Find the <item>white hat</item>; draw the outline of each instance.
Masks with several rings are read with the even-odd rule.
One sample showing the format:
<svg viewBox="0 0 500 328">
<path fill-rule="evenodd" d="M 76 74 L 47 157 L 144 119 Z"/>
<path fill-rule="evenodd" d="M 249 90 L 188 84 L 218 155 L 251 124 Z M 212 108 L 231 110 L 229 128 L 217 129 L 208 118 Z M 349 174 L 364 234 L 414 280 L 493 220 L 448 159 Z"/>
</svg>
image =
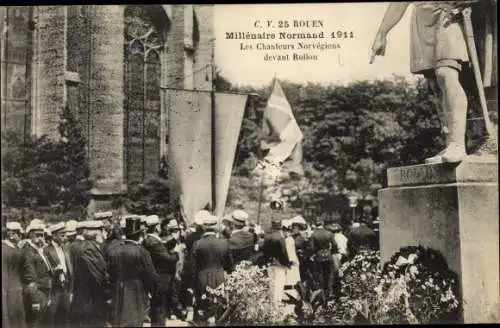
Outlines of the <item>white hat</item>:
<svg viewBox="0 0 500 328">
<path fill-rule="evenodd" d="M 206 227 L 213 227 L 217 225 L 218 221 L 218 217 L 215 216 L 210 214 L 210 215 L 204 218 L 203 226 Z"/>
<path fill-rule="evenodd" d="M 307 223 L 303 217 L 299 215 L 297 215 L 290 220 L 292 225 L 295 224 L 306 226 L 307 226 Z"/>
<path fill-rule="evenodd" d="M 232 219 L 235 221 L 239 223 L 245 223 L 249 216 L 245 211 L 241 210 L 234 210 L 231 215 Z"/>
<path fill-rule="evenodd" d="M 150 215 L 146 217 L 146 222 L 147 226 L 152 226 L 156 225 L 160 223 L 160 220 L 158 215 Z"/>
<path fill-rule="evenodd" d="M 86 229 L 99 229 L 103 228 L 103 224 L 102 221 L 94 220 L 87 220 L 89 221 L 84 221 L 80 222 L 80 227 Z"/>
<path fill-rule="evenodd" d="M 256 225 L 254 228 L 254 232 L 256 235 L 260 235 L 264 234 L 264 232 L 261 227 L 260 225 Z"/>
<path fill-rule="evenodd" d="M 113 214 L 111 211 L 107 211 L 105 212 L 96 212 L 94 215 L 94 219 L 101 219 L 110 218 L 114 215 Z"/>
<path fill-rule="evenodd" d="M 39 230 L 45 232 L 45 226 L 41 220 L 37 219 L 33 219 L 29 224 L 26 229 L 26 232 L 29 233 L 29 232 Z"/>
<path fill-rule="evenodd" d="M 65 224 L 64 222 L 61 222 L 54 224 L 49 227 L 49 229 L 50 233 L 54 233 L 61 230 L 65 228 Z"/>
<path fill-rule="evenodd" d="M 70 220 L 66 222 L 65 227 L 66 232 L 75 232 L 76 230 L 77 225 L 77 221 L 75 220 Z"/>
<path fill-rule="evenodd" d="M 197 212 L 194 217 L 194 223 L 199 226 L 204 225 L 205 219 L 211 216 L 212 216 L 210 212 L 206 210 L 201 210 Z"/>
<path fill-rule="evenodd" d="M 282 220 L 281 223 L 281 227 L 286 228 L 290 228 L 292 223 L 291 220 Z"/>
<path fill-rule="evenodd" d="M 180 229 L 180 228 L 177 221 L 174 219 L 173 219 L 169 221 L 166 227 L 167 230 L 173 230 Z"/>
<path fill-rule="evenodd" d="M 6 229 L 9 230 L 23 232 L 23 229 L 20 223 L 16 221 L 11 221 L 6 223 Z"/>
</svg>

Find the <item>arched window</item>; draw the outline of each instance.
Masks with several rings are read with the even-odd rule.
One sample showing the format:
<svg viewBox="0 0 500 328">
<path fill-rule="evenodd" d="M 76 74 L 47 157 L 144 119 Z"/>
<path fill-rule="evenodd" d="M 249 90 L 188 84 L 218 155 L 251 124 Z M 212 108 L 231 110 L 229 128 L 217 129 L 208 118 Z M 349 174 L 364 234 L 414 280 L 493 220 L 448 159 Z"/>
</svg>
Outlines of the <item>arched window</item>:
<svg viewBox="0 0 500 328">
<path fill-rule="evenodd" d="M 125 11 L 125 104 L 126 122 L 125 129 L 126 151 L 126 174 L 127 182 L 145 181 L 158 176 L 160 164 L 160 135 L 161 101 L 160 92 L 162 56 L 164 50 L 166 25 L 157 18 L 159 12 L 155 12 L 154 6 L 128 6 Z"/>
<path fill-rule="evenodd" d="M 1 31 L 2 29 L 2 61 L 0 69 L 2 73 L 1 90 L 1 110 L 2 131 L 14 131 L 20 135 L 27 136 L 30 132 L 31 92 L 32 35 L 32 7 L 26 6 L 4 7 Z"/>
</svg>

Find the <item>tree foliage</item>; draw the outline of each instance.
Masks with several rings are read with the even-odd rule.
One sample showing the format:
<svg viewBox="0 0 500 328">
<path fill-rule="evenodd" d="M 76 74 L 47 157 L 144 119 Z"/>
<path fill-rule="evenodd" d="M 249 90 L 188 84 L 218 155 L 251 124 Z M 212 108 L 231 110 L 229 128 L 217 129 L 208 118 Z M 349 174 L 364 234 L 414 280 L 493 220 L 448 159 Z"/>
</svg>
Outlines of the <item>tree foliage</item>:
<svg viewBox="0 0 500 328">
<path fill-rule="evenodd" d="M 90 199 L 89 191 L 92 186 L 86 150 L 86 140 L 82 133 L 81 128 L 69 108 L 64 108 L 60 116 L 59 134 L 60 138 L 53 140 L 45 136 L 39 138 L 31 137 L 23 137 L 17 134 L 10 132 L 5 133 L 2 139 L 2 162 L 3 166 L 2 187 L 2 197 L 3 205 L 13 213 L 22 213 L 27 218 L 36 215 L 46 216 L 49 220 L 64 217 L 80 218 L 85 215 L 86 209 Z"/>
</svg>

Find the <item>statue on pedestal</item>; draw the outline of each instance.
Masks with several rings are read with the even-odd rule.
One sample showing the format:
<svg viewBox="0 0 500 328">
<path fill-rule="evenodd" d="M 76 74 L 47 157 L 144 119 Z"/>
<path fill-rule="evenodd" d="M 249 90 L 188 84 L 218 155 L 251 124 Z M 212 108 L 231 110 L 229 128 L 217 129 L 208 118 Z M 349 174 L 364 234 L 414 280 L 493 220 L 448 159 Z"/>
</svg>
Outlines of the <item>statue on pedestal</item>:
<svg viewBox="0 0 500 328">
<path fill-rule="evenodd" d="M 472 31 L 472 25 L 470 19 L 463 11 L 470 13 L 471 6 L 479 1 L 427 1 L 415 2 L 411 22 L 410 43 L 411 73 L 424 75 L 434 93 L 438 96 L 440 103 L 438 113 L 445 138 L 446 147 L 435 156 L 426 159 L 425 163 L 456 163 L 461 161 L 467 156 L 465 138 L 466 134 L 467 112 L 468 101 L 465 90 L 460 81 L 460 74 L 463 69 L 470 61 L 473 66 L 484 119 L 488 136 L 486 143 L 497 143 L 492 139 L 494 135 L 487 111 L 483 87 L 491 85 L 491 78 L 482 80 Z M 373 43 L 370 63 L 373 63 L 376 56 L 385 54 L 387 33 L 401 20 L 410 2 L 390 3 L 382 21 Z M 489 72 L 485 71 L 482 75 L 492 74 L 491 68 Z"/>
</svg>

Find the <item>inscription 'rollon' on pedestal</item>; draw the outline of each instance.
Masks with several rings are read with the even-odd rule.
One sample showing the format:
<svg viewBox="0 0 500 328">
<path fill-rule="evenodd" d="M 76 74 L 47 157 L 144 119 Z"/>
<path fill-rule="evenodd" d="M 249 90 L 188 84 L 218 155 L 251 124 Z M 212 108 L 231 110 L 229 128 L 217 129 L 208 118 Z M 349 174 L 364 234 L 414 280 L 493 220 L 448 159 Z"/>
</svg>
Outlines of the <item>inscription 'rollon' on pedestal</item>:
<svg viewBox="0 0 500 328">
<path fill-rule="evenodd" d="M 388 187 L 438 184 L 462 182 L 464 183 L 475 182 L 492 182 L 498 180 L 498 164 L 492 165 L 494 163 L 476 162 L 463 162 L 456 164 L 449 163 L 439 164 L 425 164 L 392 168 L 388 169 Z"/>
</svg>

